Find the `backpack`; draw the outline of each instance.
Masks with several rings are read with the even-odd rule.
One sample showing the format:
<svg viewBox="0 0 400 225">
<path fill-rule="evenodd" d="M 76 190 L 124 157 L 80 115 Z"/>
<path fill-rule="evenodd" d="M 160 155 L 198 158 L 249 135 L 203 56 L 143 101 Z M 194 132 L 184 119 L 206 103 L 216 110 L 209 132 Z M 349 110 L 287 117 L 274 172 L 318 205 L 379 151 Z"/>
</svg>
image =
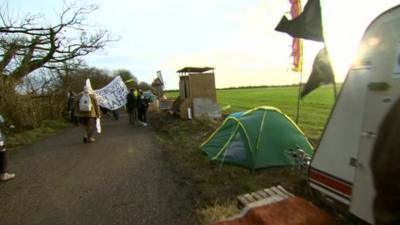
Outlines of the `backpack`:
<svg viewBox="0 0 400 225">
<path fill-rule="evenodd" d="M 89 95 L 89 94 L 84 93 L 81 97 L 79 101 L 79 111 L 88 112 L 90 112 L 92 108 L 92 104 L 91 99 Z"/>
</svg>

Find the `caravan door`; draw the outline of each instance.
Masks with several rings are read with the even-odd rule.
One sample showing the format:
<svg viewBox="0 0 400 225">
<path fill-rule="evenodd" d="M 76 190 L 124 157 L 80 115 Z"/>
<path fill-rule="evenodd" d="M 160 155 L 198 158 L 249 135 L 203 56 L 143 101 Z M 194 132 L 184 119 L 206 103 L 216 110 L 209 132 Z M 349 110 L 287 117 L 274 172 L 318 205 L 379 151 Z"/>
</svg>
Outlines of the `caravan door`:
<svg viewBox="0 0 400 225">
<path fill-rule="evenodd" d="M 399 98 L 400 92 L 400 7 L 397 6 L 378 17 L 370 26 L 364 36 L 360 50 L 364 50 L 360 55 L 359 63 L 354 64 L 351 70 L 363 70 L 368 76 L 366 102 L 359 141 L 360 140 L 357 158 L 351 159 L 350 163 L 355 169 L 355 175 L 353 185 L 350 207 L 350 211 L 360 218 L 372 224 L 373 222 L 373 214 L 372 207 L 375 194 L 370 167 L 371 156 L 378 130 L 381 122 L 386 114 L 394 103 Z"/>
</svg>

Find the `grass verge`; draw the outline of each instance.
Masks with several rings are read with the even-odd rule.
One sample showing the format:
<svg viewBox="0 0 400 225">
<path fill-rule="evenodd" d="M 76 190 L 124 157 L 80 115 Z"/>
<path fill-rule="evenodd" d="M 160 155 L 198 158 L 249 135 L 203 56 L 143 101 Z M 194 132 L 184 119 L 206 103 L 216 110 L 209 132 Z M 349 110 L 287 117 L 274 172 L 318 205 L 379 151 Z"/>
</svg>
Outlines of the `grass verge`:
<svg viewBox="0 0 400 225">
<path fill-rule="evenodd" d="M 208 224 L 229 217 L 238 212 L 235 200 L 237 195 L 260 190 L 271 186 L 280 184 L 293 193 L 299 196 L 303 196 L 307 195 L 303 173 L 295 168 L 272 168 L 260 170 L 253 172 L 246 168 L 239 167 L 225 164 L 221 167 L 217 162 L 211 161 L 208 158 L 199 148 L 200 144 L 220 125 L 221 121 L 210 121 L 205 119 L 201 119 L 188 121 L 183 121 L 178 118 L 165 114 L 150 114 L 151 123 L 156 133 L 164 155 L 174 171 L 180 179 L 185 188 L 189 190 L 195 202 L 192 210 L 196 213 L 199 224 Z"/>
<path fill-rule="evenodd" d="M 14 149 L 34 142 L 40 140 L 53 134 L 69 126 L 69 125 L 66 121 L 58 120 L 46 120 L 42 122 L 40 127 L 30 130 L 19 130 L 7 129 L 5 132 L 6 138 L 6 142 L 9 149 Z"/>
</svg>

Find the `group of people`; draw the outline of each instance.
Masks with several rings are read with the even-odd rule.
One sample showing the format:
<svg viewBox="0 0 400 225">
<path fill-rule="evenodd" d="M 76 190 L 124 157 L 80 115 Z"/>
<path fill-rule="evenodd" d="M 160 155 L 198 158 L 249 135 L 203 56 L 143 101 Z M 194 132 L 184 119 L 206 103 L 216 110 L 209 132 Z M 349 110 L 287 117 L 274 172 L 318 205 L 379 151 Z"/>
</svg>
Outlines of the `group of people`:
<svg viewBox="0 0 400 225">
<path fill-rule="evenodd" d="M 131 89 L 128 94 L 127 97 L 126 109 L 129 115 L 129 123 L 134 124 L 135 124 L 137 120 L 138 122 L 144 126 L 147 126 L 147 110 L 149 106 L 149 101 L 148 99 L 140 89 L 139 90 L 135 89 Z"/>
<path fill-rule="evenodd" d="M 99 119 L 103 111 L 99 105 L 95 94 L 90 87 L 85 86 L 83 92 L 77 95 L 72 92 L 69 93 L 68 97 L 68 110 L 71 122 L 75 123 L 76 125 L 81 124 L 84 130 L 83 142 L 86 143 L 94 142 L 96 140 L 93 136 L 95 132 L 96 123 L 96 119 Z M 126 109 L 129 115 L 129 123 L 134 124 L 138 123 L 144 126 L 147 126 L 147 110 L 149 106 L 149 100 L 144 94 L 142 90 L 135 89 L 131 89 L 126 97 Z M 119 119 L 119 113 L 118 116 Z"/>
</svg>

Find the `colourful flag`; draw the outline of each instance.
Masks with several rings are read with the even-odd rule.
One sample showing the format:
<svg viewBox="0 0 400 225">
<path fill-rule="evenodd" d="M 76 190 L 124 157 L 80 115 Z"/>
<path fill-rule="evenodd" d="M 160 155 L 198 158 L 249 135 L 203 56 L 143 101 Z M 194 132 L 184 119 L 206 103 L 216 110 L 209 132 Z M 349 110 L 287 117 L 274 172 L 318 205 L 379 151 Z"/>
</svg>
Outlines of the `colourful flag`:
<svg viewBox="0 0 400 225">
<path fill-rule="evenodd" d="M 296 72 L 300 72 L 302 71 L 303 57 L 303 40 L 299 38 L 294 38 L 292 42 L 292 49 L 293 65 L 292 70 Z"/>
<path fill-rule="evenodd" d="M 302 58 L 303 54 L 303 41 L 299 38 L 293 38 L 292 45 L 293 66 L 292 70 L 296 72 L 301 72 L 302 70 L 302 66 L 303 62 Z M 299 0 L 288 0 L 291 4 L 291 8 L 290 12 L 292 19 L 298 17 L 301 13 L 301 1 Z"/>
<path fill-rule="evenodd" d="M 290 11 L 292 19 L 295 18 L 301 14 L 301 1 L 299 0 L 289 0 L 289 1 L 291 4 L 291 9 Z"/>
</svg>

